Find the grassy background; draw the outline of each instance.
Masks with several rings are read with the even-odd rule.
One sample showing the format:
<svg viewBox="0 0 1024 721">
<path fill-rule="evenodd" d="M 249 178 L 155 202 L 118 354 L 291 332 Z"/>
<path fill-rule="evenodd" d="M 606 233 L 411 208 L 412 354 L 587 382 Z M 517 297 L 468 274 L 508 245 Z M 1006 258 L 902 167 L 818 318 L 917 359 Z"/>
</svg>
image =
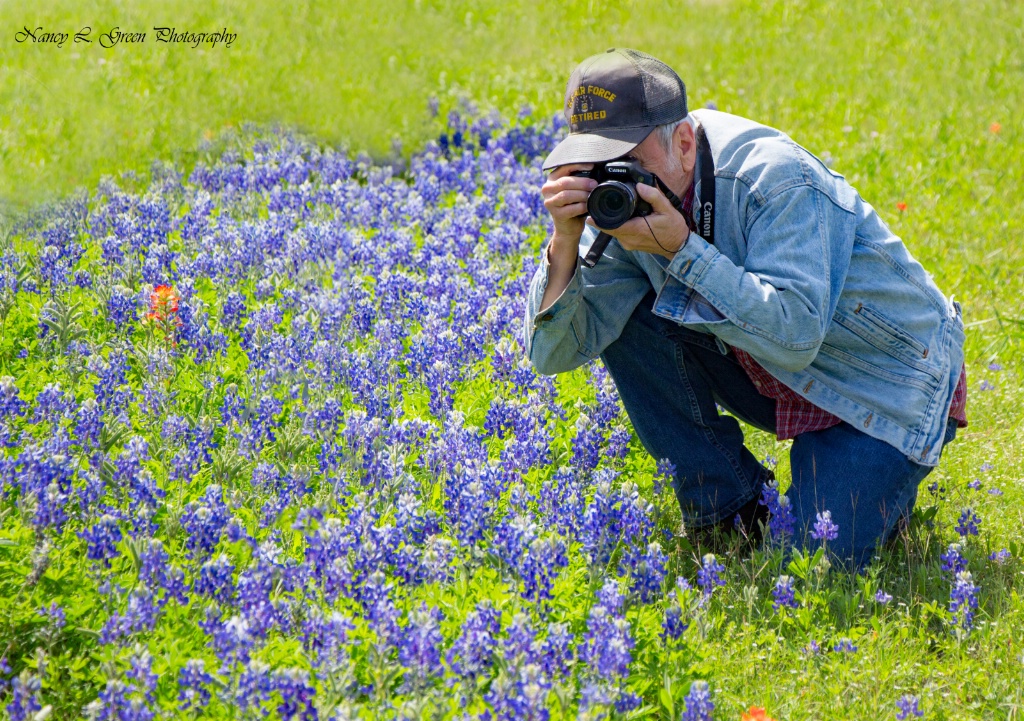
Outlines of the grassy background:
<svg viewBox="0 0 1024 721">
<path fill-rule="evenodd" d="M 584 56 L 617 45 L 641 48 L 674 65 L 687 83 L 693 108 L 713 100 L 719 108 L 780 127 L 813 152 L 829 157 L 891 225 L 946 292 L 962 301 L 968 329 L 969 426 L 931 477 L 951 489 L 941 511 L 947 543 L 959 508 L 969 503 L 984 517 L 984 541 L 994 549 L 1023 540 L 1024 454 L 1020 348 L 1024 333 L 1024 206 L 1018 197 L 1023 185 L 1024 4 L 1016 0 L 892 2 L 668 2 L 513 4 L 505 2 L 313 2 L 302 4 L 70 1 L 0 4 L 0 200 L 12 212 L 126 169 L 145 171 L 156 158 L 189 165 L 203 137 L 244 121 L 288 123 L 324 139 L 385 157 L 398 136 L 409 153 L 435 131 L 427 107 L 432 94 L 447 108 L 462 94 L 511 116 L 525 103 L 544 115 L 558 110 L 567 73 Z M 861 639 L 858 655 L 809 659 L 782 638 L 773 620 L 744 612 L 741 577 L 729 579 L 737 608 L 696 650 L 717 679 L 727 708 L 754 702 L 768 706 L 776 718 L 891 718 L 893 690 L 919 693 L 930 718 L 1019 718 L 1022 706 L 1020 633 L 1024 571 L 993 569 L 979 580 L 985 590 L 979 631 L 966 643 L 938 648 L 925 632 L 930 612 L 918 602 L 926 583 L 898 556 L 883 571 L 883 585 L 897 597 L 872 628 L 853 629 Z M 72 33 L 89 24 L 95 33 L 173 25 L 179 30 L 238 32 L 232 48 L 197 49 L 148 43 L 110 48 L 17 44 L 13 35 L 24 25 Z M 781 477 L 787 476 L 785 445 L 752 433 L 754 452 L 779 456 Z M 985 461 L 994 465 L 984 484 L 1006 492 L 999 498 L 965 489 Z M 928 536 L 911 547 L 911 557 L 939 539 Z M 996 390 L 979 391 L 982 378 Z M 921 506 L 931 504 L 923 487 Z"/>
<path fill-rule="evenodd" d="M 190 165 L 203 138 L 245 121 L 287 123 L 332 143 L 384 157 L 399 137 L 407 155 L 436 131 L 427 106 L 430 96 L 440 96 L 443 109 L 464 95 L 510 116 L 526 103 L 545 115 L 559 110 L 566 76 L 581 58 L 617 44 L 645 49 L 675 67 L 687 83 L 692 107 L 715 101 L 719 108 L 782 128 L 815 153 L 832 156 L 834 163 L 898 230 L 918 258 L 935 273 L 942 289 L 968 302 L 966 321 L 1000 328 L 981 345 L 971 344 L 976 358 L 1002 353 L 1024 335 L 1020 296 L 1022 206 L 1017 197 L 1024 171 L 1021 133 L 1024 117 L 1024 4 L 1013 0 L 893 2 L 657 2 L 597 3 L 582 0 L 555 4 L 404 1 L 283 4 L 204 1 L 41 0 L 31 6 L 0 3 L 0 208 L 12 212 L 126 169 L 145 171 L 156 158 Z M 156 43 L 151 27 L 158 25 L 201 32 L 227 28 L 238 36 L 231 47 L 200 48 Z M 89 25 L 93 44 L 16 43 L 14 34 L 24 26 L 71 33 Z M 113 28 L 148 32 L 146 43 L 101 48 L 97 36 Z"/>
</svg>

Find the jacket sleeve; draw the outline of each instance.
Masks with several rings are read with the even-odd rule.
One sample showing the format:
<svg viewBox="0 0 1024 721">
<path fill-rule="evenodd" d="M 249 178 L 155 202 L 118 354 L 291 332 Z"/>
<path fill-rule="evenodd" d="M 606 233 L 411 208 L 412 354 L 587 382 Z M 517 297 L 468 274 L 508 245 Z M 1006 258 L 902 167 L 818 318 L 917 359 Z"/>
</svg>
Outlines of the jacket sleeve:
<svg viewBox="0 0 1024 721">
<path fill-rule="evenodd" d="M 595 268 L 586 268 L 577 255 L 575 271 L 568 285 L 550 307 L 542 311 L 540 307 L 547 285 L 550 266 L 547 256 L 547 245 L 543 250 L 541 264 L 532 279 L 527 298 L 524 333 L 526 353 L 539 374 L 550 375 L 571 370 L 595 358 L 618 337 L 639 301 L 653 288 L 648 277 L 616 240 L 612 239 Z M 588 226 L 581 241 L 581 249 L 585 252 L 597 233 Z"/>
<path fill-rule="evenodd" d="M 739 266 L 694 232 L 666 269 L 668 276 L 653 311 L 687 325 L 697 324 L 726 342 L 788 370 L 798 372 L 813 362 L 828 327 L 834 305 L 830 296 L 830 273 L 845 267 L 840 258 L 829 257 L 837 251 L 829 230 L 844 223 L 832 215 L 848 213 L 812 185 L 798 185 L 781 191 L 750 212 L 746 235 L 747 255 Z"/>
</svg>

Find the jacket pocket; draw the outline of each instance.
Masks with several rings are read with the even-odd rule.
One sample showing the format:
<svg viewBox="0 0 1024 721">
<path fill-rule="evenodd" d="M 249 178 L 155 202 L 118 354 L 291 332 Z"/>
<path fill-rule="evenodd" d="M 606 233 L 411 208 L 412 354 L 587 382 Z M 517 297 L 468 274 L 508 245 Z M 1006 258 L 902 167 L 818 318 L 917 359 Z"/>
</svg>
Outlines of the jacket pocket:
<svg viewBox="0 0 1024 721">
<path fill-rule="evenodd" d="M 852 312 L 837 311 L 834 317 L 834 321 L 864 341 L 893 358 L 916 370 L 927 374 L 937 381 L 941 380 L 938 370 L 926 361 L 929 354 L 928 347 L 905 331 L 885 316 L 859 302 L 857 306 Z"/>
<path fill-rule="evenodd" d="M 917 355 L 926 358 L 928 354 L 928 350 L 926 346 L 915 338 L 901 329 L 900 327 L 880 313 L 860 303 L 854 312 L 860 315 L 886 333 L 891 335 L 914 350 Z"/>
</svg>

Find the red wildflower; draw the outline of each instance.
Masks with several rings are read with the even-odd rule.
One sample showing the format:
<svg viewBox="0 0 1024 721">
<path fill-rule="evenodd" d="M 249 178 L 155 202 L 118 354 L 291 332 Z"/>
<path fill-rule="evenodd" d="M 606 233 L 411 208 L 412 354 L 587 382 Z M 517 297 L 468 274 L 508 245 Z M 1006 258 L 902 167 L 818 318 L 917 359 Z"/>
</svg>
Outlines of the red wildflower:
<svg viewBox="0 0 1024 721">
<path fill-rule="evenodd" d="M 168 321 L 178 310 L 178 305 L 180 298 L 175 289 L 166 285 L 159 285 L 154 289 L 150 295 L 149 306 L 150 310 L 147 314 L 147 318 L 160 321 Z"/>
<path fill-rule="evenodd" d="M 908 206 L 906 202 L 901 201 L 896 204 L 897 209 L 901 212 L 905 212 L 907 210 Z"/>
<path fill-rule="evenodd" d="M 770 717 L 768 716 L 764 708 L 751 706 L 746 712 L 741 715 L 741 721 L 775 721 Z"/>
<path fill-rule="evenodd" d="M 994 134 L 1000 134 L 1002 127 L 999 122 L 993 122 L 989 127 L 989 131 Z"/>
</svg>

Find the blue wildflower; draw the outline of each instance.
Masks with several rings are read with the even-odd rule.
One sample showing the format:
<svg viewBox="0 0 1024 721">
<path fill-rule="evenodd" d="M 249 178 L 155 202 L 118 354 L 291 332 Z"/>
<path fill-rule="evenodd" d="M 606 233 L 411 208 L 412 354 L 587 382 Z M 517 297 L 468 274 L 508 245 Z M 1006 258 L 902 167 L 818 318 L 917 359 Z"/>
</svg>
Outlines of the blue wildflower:
<svg viewBox="0 0 1024 721">
<path fill-rule="evenodd" d="M 968 571 L 960 571 L 957 575 L 950 593 L 949 611 L 952 617 L 952 622 L 964 630 L 969 632 L 973 628 L 974 611 L 978 608 L 979 602 L 978 594 L 980 589 L 974 584 L 972 574 Z"/>
<path fill-rule="evenodd" d="M 709 553 L 704 555 L 701 567 L 697 573 L 697 581 L 706 598 L 711 596 L 716 586 L 722 586 L 726 585 L 726 581 L 720 576 L 725 570 L 724 566 L 717 561 L 715 554 Z"/>
<path fill-rule="evenodd" d="M 773 606 L 776 611 L 782 607 L 797 608 L 798 604 L 795 597 L 795 591 L 793 585 L 793 577 L 786 575 L 781 575 L 777 580 L 776 584 L 772 591 L 774 597 Z"/>
<path fill-rule="evenodd" d="M 834 652 L 847 652 L 852 653 L 857 651 L 858 647 L 854 645 L 850 639 L 843 636 L 833 647 Z"/>
<path fill-rule="evenodd" d="M 709 684 L 702 680 L 692 682 L 689 692 L 685 698 L 685 709 L 681 717 L 681 721 L 712 721 L 712 713 L 715 706 L 711 699 Z"/>
<path fill-rule="evenodd" d="M 917 696 L 909 694 L 905 694 L 895 703 L 899 710 L 895 718 L 902 721 L 912 716 L 921 717 L 925 714 L 919 708 L 919 700 Z"/>
<path fill-rule="evenodd" d="M 981 520 L 979 516 L 970 508 L 964 508 L 959 518 L 955 529 L 960 536 L 965 538 L 969 535 L 979 535 L 979 527 Z"/>
<path fill-rule="evenodd" d="M 833 523 L 830 511 L 826 510 L 816 514 L 816 521 L 810 535 L 813 539 L 824 541 L 830 541 L 838 538 L 838 526 Z"/>
</svg>

